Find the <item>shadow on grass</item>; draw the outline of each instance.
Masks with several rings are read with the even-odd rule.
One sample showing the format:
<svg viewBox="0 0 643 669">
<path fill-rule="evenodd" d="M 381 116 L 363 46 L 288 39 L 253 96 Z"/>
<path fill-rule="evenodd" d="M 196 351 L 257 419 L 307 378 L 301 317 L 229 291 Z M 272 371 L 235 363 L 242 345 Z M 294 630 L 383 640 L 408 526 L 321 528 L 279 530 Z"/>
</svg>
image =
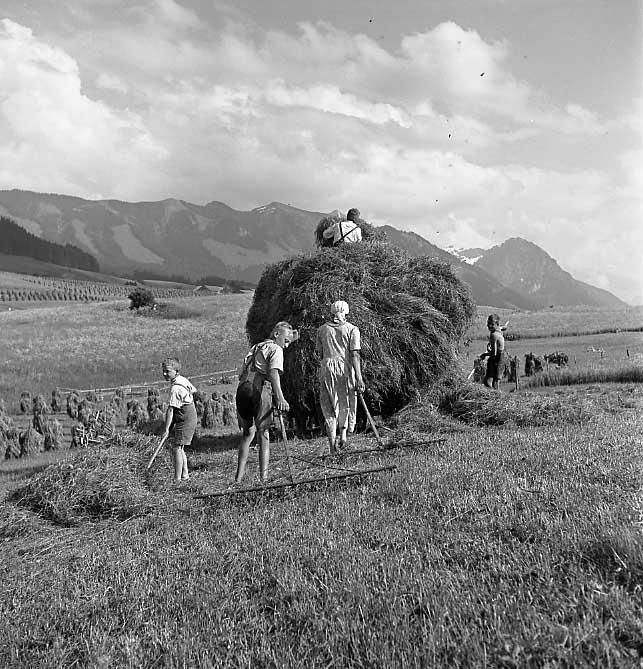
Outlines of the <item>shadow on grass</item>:
<svg viewBox="0 0 643 669">
<path fill-rule="evenodd" d="M 595 567 L 604 579 L 615 582 L 631 592 L 640 588 L 643 584 L 643 540 L 636 530 L 629 528 L 623 528 L 616 532 L 601 536 L 591 541 L 586 542 L 581 548 L 581 557 Z"/>
<path fill-rule="evenodd" d="M 187 450 L 188 452 L 197 453 L 219 453 L 232 450 L 236 451 L 239 441 L 239 433 L 222 435 L 202 435 L 195 439 Z"/>
</svg>

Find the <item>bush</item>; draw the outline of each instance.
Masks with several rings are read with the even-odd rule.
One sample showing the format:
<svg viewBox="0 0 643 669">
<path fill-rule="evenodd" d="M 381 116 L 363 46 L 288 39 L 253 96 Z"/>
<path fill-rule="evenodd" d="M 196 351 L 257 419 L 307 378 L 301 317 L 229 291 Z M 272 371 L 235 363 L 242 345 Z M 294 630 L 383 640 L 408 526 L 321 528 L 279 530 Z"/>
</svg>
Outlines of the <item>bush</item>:
<svg viewBox="0 0 643 669">
<path fill-rule="evenodd" d="M 138 287 L 127 296 L 130 301 L 130 309 L 139 309 L 142 307 L 150 307 L 154 305 L 155 301 L 154 295 L 147 289 Z"/>
</svg>

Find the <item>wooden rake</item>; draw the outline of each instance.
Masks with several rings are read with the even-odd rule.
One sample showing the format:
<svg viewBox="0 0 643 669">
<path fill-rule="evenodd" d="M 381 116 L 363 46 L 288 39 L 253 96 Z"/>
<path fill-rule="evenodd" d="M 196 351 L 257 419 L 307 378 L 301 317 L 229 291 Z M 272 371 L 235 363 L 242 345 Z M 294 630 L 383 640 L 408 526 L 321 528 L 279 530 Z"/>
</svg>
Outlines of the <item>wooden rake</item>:
<svg viewBox="0 0 643 669">
<path fill-rule="evenodd" d="M 358 395 L 370 426 L 374 434 L 378 444 L 381 448 L 385 447 L 377 429 L 374 421 L 367 406 L 363 396 L 362 392 L 358 391 Z"/>
</svg>

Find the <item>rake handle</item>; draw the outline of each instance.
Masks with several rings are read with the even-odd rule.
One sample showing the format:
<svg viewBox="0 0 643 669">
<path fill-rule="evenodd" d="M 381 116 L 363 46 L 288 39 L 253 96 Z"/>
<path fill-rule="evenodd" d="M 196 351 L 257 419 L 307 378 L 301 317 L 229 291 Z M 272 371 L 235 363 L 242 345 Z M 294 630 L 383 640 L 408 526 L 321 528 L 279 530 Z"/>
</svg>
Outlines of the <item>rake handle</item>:
<svg viewBox="0 0 643 669">
<path fill-rule="evenodd" d="M 358 395 L 362 405 L 365 411 L 370 426 L 373 431 L 379 446 L 382 447 L 383 443 L 380 436 L 373 419 L 369 411 L 364 399 L 362 392 L 358 391 Z"/>
<path fill-rule="evenodd" d="M 160 451 L 162 447 L 167 439 L 167 437 L 163 437 L 159 443 L 148 463 L 146 469 L 149 470 Z"/>
<path fill-rule="evenodd" d="M 286 454 L 287 458 L 290 476 L 292 483 L 295 479 L 292 461 L 289 448 L 285 425 L 282 412 L 278 412 L 280 426 Z"/>
</svg>

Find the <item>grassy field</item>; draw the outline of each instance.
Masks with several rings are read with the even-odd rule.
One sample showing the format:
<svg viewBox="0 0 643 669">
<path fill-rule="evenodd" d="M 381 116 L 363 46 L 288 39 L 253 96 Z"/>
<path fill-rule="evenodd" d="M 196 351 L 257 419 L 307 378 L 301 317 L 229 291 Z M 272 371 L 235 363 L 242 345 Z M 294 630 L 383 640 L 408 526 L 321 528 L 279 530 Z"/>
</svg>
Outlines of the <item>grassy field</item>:
<svg viewBox="0 0 643 669">
<path fill-rule="evenodd" d="M 162 380 L 159 363 L 168 355 L 179 356 L 187 376 L 221 370 L 236 369 L 247 349 L 245 333 L 245 317 L 252 295 L 241 294 L 190 298 L 188 307 L 199 315 L 189 319 L 166 320 L 144 317 L 129 310 L 127 300 L 99 303 L 67 304 L 46 309 L 35 309 L 0 313 L 0 327 L 3 333 L 0 343 L 0 360 L 4 362 L 0 379 L 0 396 L 7 402 L 14 402 L 22 390 L 44 394 L 47 398 L 56 386 L 68 388 L 89 389 Z"/>
<path fill-rule="evenodd" d="M 524 338 L 554 337 L 631 329 L 643 330 L 643 306 L 614 310 L 579 306 L 577 307 L 556 307 L 539 311 L 515 311 L 490 307 L 478 307 L 478 318 L 469 330 L 469 337 L 481 339 L 487 338 L 486 319 L 490 313 L 498 313 L 502 325 L 508 320 L 507 334 L 512 334 Z"/>
<path fill-rule="evenodd" d="M 395 464 L 396 470 L 343 483 L 320 483 L 273 493 L 204 499 L 197 496 L 224 489 L 233 478 L 236 436 L 203 435 L 188 453 L 192 480 L 178 487 L 170 484 L 169 456 L 161 455 L 148 475 L 144 468 L 154 443 L 142 437 L 125 447 L 72 455 L 56 464 L 48 453 L 0 472 L 0 666 L 181 667 L 643 667 L 643 385 L 613 384 L 492 394 L 488 402 L 515 402 L 541 416 L 539 425 L 482 427 L 441 417 L 420 402 L 382 432 L 390 442 L 408 447 L 320 461 L 312 456 L 322 440 L 289 442 L 297 478 Z M 226 367 L 246 349 L 243 325 L 250 296 L 200 297 L 200 317 L 168 323 L 132 315 L 117 304 L 74 305 L 47 310 L 47 322 L 36 328 L 44 310 L 0 315 L 11 342 L 2 341 L 3 395 L 17 398 L 16 387 L 49 393 L 54 384 L 90 387 L 156 380 L 159 360 L 173 347 L 186 362 L 187 373 Z M 579 368 L 597 363 L 589 345 L 605 350 L 601 364 L 612 365 L 629 351 L 635 365 L 642 341 L 618 334 L 510 343 L 574 353 Z M 282 443 L 273 445 L 271 482 L 285 482 L 290 474 Z M 360 436 L 351 443 L 354 451 L 375 448 L 373 437 Z M 251 453 L 248 485 L 255 483 L 257 456 Z"/>
</svg>

